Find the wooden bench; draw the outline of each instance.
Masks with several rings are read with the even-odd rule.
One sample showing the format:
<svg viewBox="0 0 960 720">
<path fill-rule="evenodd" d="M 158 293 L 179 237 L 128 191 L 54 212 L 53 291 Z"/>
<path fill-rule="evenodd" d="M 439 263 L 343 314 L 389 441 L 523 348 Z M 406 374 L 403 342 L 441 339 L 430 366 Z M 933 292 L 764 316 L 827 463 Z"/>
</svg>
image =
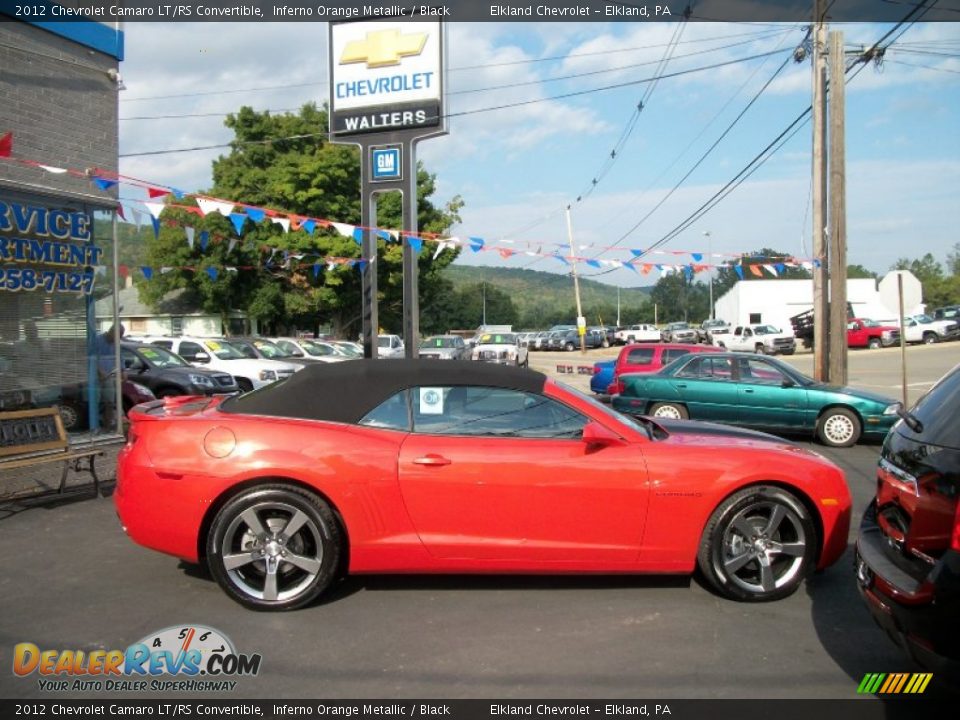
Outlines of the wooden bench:
<svg viewBox="0 0 960 720">
<path fill-rule="evenodd" d="M 58 492 L 62 494 L 65 489 L 68 472 L 72 468 L 77 472 L 89 472 L 93 479 L 95 493 L 99 495 L 99 480 L 95 466 L 95 458 L 104 454 L 102 450 L 93 448 L 81 449 L 70 446 L 58 407 L 47 407 L 34 409 L 0 412 L 0 471 L 57 462 L 64 463 Z"/>
</svg>

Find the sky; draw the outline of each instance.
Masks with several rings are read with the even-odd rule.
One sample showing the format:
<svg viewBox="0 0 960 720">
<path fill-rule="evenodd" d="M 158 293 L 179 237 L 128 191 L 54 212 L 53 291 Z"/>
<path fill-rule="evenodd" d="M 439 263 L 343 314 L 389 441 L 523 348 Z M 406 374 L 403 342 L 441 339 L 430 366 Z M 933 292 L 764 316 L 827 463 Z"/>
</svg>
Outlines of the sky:
<svg viewBox="0 0 960 720">
<path fill-rule="evenodd" d="M 667 236 L 745 167 L 811 104 L 811 62 L 784 61 L 806 37 L 803 25 L 779 23 L 502 23 L 449 23 L 447 72 L 449 135 L 420 143 L 417 157 L 437 179 L 436 204 L 460 195 L 465 203 L 452 235 L 484 237 L 489 245 L 569 254 L 565 209 L 568 205 L 577 257 L 625 261 Z M 915 258 L 929 252 L 943 264 L 960 235 L 960 23 L 918 23 L 909 28 L 887 51 L 881 64 L 867 64 L 846 86 L 846 161 L 848 261 L 882 274 L 900 257 Z M 211 161 L 226 149 L 124 157 L 138 153 L 227 143 L 231 138 L 222 117 L 244 105 L 279 113 L 328 98 L 326 23 L 141 24 L 126 23 L 126 56 L 121 65 L 120 173 L 192 192 L 211 186 Z M 658 263 L 690 263 L 690 252 L 714 253 L 714 263 L 768 246 L 803 259 L 811 258 L 811 124 L 806 122 L 775 154 L 715 207 L 643 260 Z M 570 270 L 554 259 L 464 250 L 457 262 L 558 272 Z M 835 24 L 849 51 L 874 44 L 893 26 L 878 24 Z M 660 275 L 605 268 L 597 280 L 629 287 L 652 284 Z M 582 277 L 602 271 L 579 264 Z M 635 82 L 658 76 L 656 84 Z"/>
</svg>

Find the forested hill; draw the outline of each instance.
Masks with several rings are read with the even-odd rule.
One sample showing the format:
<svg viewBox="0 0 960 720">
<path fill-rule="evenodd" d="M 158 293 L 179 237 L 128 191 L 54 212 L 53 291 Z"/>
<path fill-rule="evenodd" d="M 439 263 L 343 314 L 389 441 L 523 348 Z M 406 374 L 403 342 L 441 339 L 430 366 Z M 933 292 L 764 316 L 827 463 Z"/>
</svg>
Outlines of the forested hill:
<svg viewBox="0 0 960 720">
<path fill-rule="evenodd" d="M 508 294 L 522 317 L 530 315 L 534 309 L 564 311 L 575 306 L 572 276 L 528 269 L 468 266 L 454 263 L 444 270 L 444 277 L 451 281 L 457 291 L 469 286 L 485 283 Z M 613 285 L 608 285 L 581 277 L 580 288 L 583 308 L 589 323 L 596 323 L 598 319 L 591 317 L 593 308 L 617 308 L 617 288 Z M 620 288 L 620 310 L 639 308 L 648 303 L 651 287 L 640 288 Z M 614 321 L 612 317 L 603 319 L 608 322 Z"/>
</svg>

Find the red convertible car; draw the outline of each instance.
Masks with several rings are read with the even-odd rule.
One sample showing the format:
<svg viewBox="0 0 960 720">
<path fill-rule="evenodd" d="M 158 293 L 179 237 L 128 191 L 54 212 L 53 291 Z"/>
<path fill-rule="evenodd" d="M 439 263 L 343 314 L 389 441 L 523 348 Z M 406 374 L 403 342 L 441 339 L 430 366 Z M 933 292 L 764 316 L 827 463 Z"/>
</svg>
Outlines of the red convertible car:
<svg viewBox="0 0 960 720">
<path fill-rule="evenodd" d="M 205 562 L 228 596 L 254 609 L 294 609 L 312 601 L 345 573 L 691 573 L 697 568 L 720 594 L 743 601 L 769 601 L 792 594 L 810 571 L 832 565 L 847 547 L 851 499 L 842 470 L 817 454 L 763 433 L 688 421 L 629 419 L 535 371 L 487 364 L 428 360 L 354 361 L 309 367 L 281 382 L 236 398 L 171 397 L 133 409 L 128 443 L 120 453 L 115 501 L 124 530 L 138 543 L 194 563 Z"/>
</svg>

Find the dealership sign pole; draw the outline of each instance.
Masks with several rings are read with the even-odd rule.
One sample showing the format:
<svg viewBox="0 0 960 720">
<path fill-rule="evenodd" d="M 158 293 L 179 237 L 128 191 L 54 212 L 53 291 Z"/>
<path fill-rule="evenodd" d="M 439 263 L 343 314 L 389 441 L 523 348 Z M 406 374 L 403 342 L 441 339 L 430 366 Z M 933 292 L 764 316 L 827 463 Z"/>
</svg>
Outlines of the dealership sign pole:
<svg viewBox="0 0 960 720">
<path fill-rule="evenodd" d="M 402 192 L 403 296 L 403 330 L 406 358 L 417 358 L 419 333 L 418 254 L 406 236 L 418 233 L 416 142 L 447 133 L 444 115 L 444 25 L 439 22 L 413 22 L 394 20 L 330 23 L 329 37 L 330 97 L 329 106 L 330 142 L 359 145 L 361 153 L 361 212 L 363 269 L 362 274 L 362 341 L 365 358 L 376 358 L 379 326 L 377 296 L 377 195 L 386 192 Z"/>
</svg>

